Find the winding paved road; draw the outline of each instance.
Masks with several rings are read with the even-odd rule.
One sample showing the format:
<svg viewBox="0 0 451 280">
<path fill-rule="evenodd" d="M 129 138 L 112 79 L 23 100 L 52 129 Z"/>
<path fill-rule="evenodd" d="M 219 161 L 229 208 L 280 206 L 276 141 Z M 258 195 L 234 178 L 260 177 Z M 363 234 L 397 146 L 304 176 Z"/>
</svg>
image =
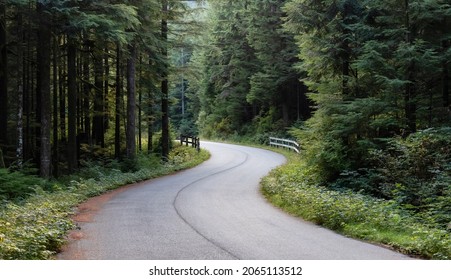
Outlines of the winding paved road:
<svg viewBox="0 0 451 280">
<path fill-rule="evenodd" d="M 348 238 L 286 214 L 270 205 L 259 192 L 259 180 L 275 167 L 284 163 L 284 157 L 272 152 L 254 148 L 217 143 L 203 142 L 202 146 L 212 153 L 211 159 L 195 168 L 172 175 L 142 183 L 117 194 L 106 202 L 96 214 L 92 221 L 79 224 L 83 238 L 72 242 L 57 258 L 62 259 L 94 259 L 111 260 L 115 259 L 148 260 L 187 259 L 308 259 L 312 260 L 327 259 L 407 259 L 408 257 L 384 248 Z"/>
</svg>

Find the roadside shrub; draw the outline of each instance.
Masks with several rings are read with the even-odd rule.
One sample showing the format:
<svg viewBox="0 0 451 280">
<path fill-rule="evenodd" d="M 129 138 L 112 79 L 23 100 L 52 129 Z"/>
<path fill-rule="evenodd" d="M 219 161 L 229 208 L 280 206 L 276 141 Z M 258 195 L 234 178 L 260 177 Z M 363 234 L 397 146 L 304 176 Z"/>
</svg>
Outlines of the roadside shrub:
<svg viewBox="0 0 451 280">
<path fill-rule="evenodd" d="M 345 188 L 371 195 L 375 197 L 396 201 L 400 207 L 416 213 L 420 221 L 432 224 L 438 228 L 451 231 L 450 223 L 451 219 L 451 128 L 447 127 L 416 132 L 405 139 L 400 137 L 387 140 L 383 149 L 374 149 L 369 152 L 368 166 L 357 170 L 343 170 L 338 179 L 328 185 L 336 190 Z"/>
<path fill-rule="evenodd" d="M 276 169 L 262 180 L 262 191 L 269 200 L 286 211 L 302 218 L 353 237 L 389 245 L 401 252 L 412 255 L 435 259 L 451 259 L 451 236 L 450 232 L 439 227 L 434 222 L 428 222 L 421 216 L 406 209 L 395 200 L 380 199 L 344 188 L 333 189 L 316 184 L 316 180 L 311 178 L 311 170 L 308 169 L 308 165 L 297 157 L 289 157 L 289 164 Z M 448 198 L 438 204 L 442 205 L 449 202 L 449 196 L 442 196 Z M 443 214 L 449 207 L 449 203 L 446 209 L 440 210 Z"/>
<path fill-rule="evenodd" d="M 388 148 L 383 151 L 374 151 L 372 154 L 372 160 L 376 170 L 384 180 L 379 183 L 379 187 L 383 195 L 397 200 L 403 204 L 409 204 L 415 206 L 422 206 L 427 205 L 432 202 L 435 198 L 442 196 L 451 187 L 451 128 L 443 128 L 441 129 L 428 129 L 411 135 L 406 139 L 398 138 L 390 141 Z"/>
<path fill-rule="evenodd" d="M 128 184 L 168 174 L 181 169 L 195 166 L 208 158 L 210 154 L 204 150 L 199 153 L 193 148 L 176 146 L 171 153 L 170 163 L 163 164 L 160 160 L 156 160 L 155 157 L 147 158 L 143 155 L 137 156 L 138 172 L 122 172 L 118 169 L 109 169 L 93 162 L 88 164 L 82 172 L 68 176 L 63 179 L 53 183 L 52 193 L 39 186 L 34 189 L 31 196 L 14 202 L 4 200 L 0 207 L 0 259 L 11 260 L 18 260 L 51 259 L 65 241 L 65 237 L 68 231 L 74 227 L 70 217 L 77 205 L 88 198 Z M 22 177 L 17 174 L 12 174 L 13 178 Z M 42 180 L 45 186 L 50 184 Z M 4 179 L 2 172 L 0 178 Z"/>
<path fill-rule="evenodd" d="M 0 199 L 12 200 L 23 199 L 30 195 L 34 193 L 35 189 L 39 187 L 44 188 L 46 187 L 46 181 L 34 175 L 25 174 L 21 172 L 15 171 L 11 171 L 7 169 L 0 169 Z"/>
<path fill-rule="evenodd" d="M 77 195 L 60 192 L 61 193 L 45 194 L 45 193 L 32 197 L 24 204 L 7 203 L 0 211 L 0 259 L 47 259 L 58 250 L 64 241 L 64 237 L 67 231 L 73 227 L 72 223 L 68 218 L 72 211 L 72 206 L 79 202 Z"/>
</svg>

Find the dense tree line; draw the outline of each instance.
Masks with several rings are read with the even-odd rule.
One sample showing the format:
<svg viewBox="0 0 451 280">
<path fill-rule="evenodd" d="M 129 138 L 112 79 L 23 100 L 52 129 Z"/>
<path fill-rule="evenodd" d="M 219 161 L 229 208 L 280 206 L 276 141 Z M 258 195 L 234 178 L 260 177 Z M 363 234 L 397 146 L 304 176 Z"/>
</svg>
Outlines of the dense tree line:
<svg viewBox="0 0 451 280">
<path fill-rule="evenodd" d="M 304 80 L 311 91 L 310 96 L 317 106 L 315 115 L 293 132 L 305 146 L 305 155 L 318 181 L 336 187 L 348 187 L 383 198 L 393 199 L 408 208 L 439 213 L 449 213 L 433 219 L 446 229 L 449 219 L 451 172 L 450 166 L 451 158 L 450 142 L 451 110 L 449 96 L 451 49 L 451 6 L 449 1 L 434 0 L 376 1 L 312 1 L 288 1 L 284 9 L 287 15 L 284 26 L 296 36 L 301 62 L 297 67 L 307 75 Z"/>
<path fill-rule="evenodd" d="M 292 67 L 298 60 L 294 36 L 282 29 L 283 1 L 210 1 L 206 24 L 207 31 L 203 39 L 204 48 L 194 54 L 192 62 L 199 70 L 200 74 L 197 78 L 190 81 L 191 91 L 195 92 L 198 99 L 197 109 L 199 130 L 206 136 L 225 137 L 235 134 L 251 134 L 257 131 L 262 134 L 272 131 L 282 131 L 296 121 L 307 119 L 310 115 L 310 110 L 305 87 L 299 80 L 302 76 Z"/>
<path fill-rule="evenodd" d="M 405 137 L 419 130 L 450 125 L 449 82 L 451 25 L 451 7 L 448 1 L 355 1 L 289 1 L 285 7 L 287 15 L 286 28 L 296 34 L 302 62 L 298 67 L 306 73 L 306 83 L 312 91 L 311 97 L 319 107 L 314 116 L 307 124 L 310 135 L 305 139 L 321 138 L 311 150 L 318 155 L 318 161 L 322 161 L 329 166 L 323 168 L 325 179 L 332 178 L 345 168 L 357 168 L 365 164 L 364 160 L 368 157 L 367 151 L 382 144 L 380 140 L 399 135 Z"/>
<path fill-rule="evenodd" d="M 202 77 L 191 86 L 197 88 L 200 102 L 199 124 L 205 129 L 228 134 L 243 131 L 243 126 L 253 122 L 259 129 L 263 124 L 262 119 L 270 116 L 272 123 L 279 121 L 286 127 L 297 120 L 306 120 L 310 115 L 310 108 L 320 108 L 315 114 L 317 118 L 326 111 L 329 116 L 336 114 L 348 114 L 347 140 L 363 138 L 388 137 L 398 134 L 405 136 L 420 129 L 439 126 L 449 123 L 450 18 L 450 4 L 446 1 L 316 1 L 285 1 L 266 0 L 262 1 L 209 1 L 210 6 L 207 23 L 208 31 L 204 39 L 206 46 L 194 59 L 202 69 Z M 312 103 L 305 99 L 305 91 L 310 92 L 309 96 Z M 349 114 L 354 110 L 362 110 L 353 117 Z M 267 126 L 266 130 L 275 129 Z"/>
<path fill-rule="evenodd" d="M 188 10 L 187 1 L 158 0 L 104 1 L 48 1 L 8 0 L 0 2 L 0 146 L 2 167 L 22 168 L 26 164 L 37 166 L 42 177 L 56 176 L 76 171 L 84 160 L 102 160 L 109 158 L 133 160 L 138 150 L 144 149 L 141 138 L 143 134 L 148 134 L 148 151 L 157 148 L 151 144 L 154 130 L 162 130 L 159 146 L 163 158 L 167 157 L 169 150 L 169 90 L 168 83 L 170 67 L 168 50 L 174 47 L 177 30 L 170 29 Z"/>
<path fill-rule="evenodd" d="M 208 31 L 205 40 L 206 47 L 194 55 L 193 61 L 201 70 L 201 75 L 190 84 L 198 97 L 198 122 L 201 132 L 208 136 L 228 137 L 237 134 L 265 142 L 268 134 L 285 134 L 286 129 L 301 142 L 303 160 L 307 162 L 307 171 L 315 182 L 335 188 L 348 187 L 382 198 L 393 199 L 414 209 L 445 214 L 438 219 L 442 228 L 449 222 L 451 171 L 450 128 L 451 122 L 450 88 L 451 54 L 451 4 L 446 0 L 370 0 L 263 0 L 259 1 L 209 1 Z"/>
</svg>

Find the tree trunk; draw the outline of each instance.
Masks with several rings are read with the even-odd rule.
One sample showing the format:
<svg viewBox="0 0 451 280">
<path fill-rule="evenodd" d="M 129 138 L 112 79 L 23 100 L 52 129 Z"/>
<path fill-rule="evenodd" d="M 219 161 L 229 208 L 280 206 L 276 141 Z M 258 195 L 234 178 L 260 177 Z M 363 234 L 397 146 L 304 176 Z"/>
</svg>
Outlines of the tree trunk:
<svg viewBox="0 0 451 280">
<path fill-rule="evenodd" d="M 139 94 L 138 109 L 138 149 L 141 153 L 142 149 L 142 85 L 142 67 L 140 67 L 139 69 L 138 96 Z M 142 56 L 140 56 L 139 63 L 141 66 L 142 64 Z"/>
<path fill-rule="evenodd" d="M 445 119 L 448 122 L 451 118 L 451 107 L 449 95 L 450 89 L 449 91 L 450 86 L 449 85 L 450 81 L 449 66 L 449 62 L 445 60 L 443 63 L 442 78 L 442 89 L 443 107 L 445 108 L 447 115 Z M 449 40 L 443 40 L 442 43 L 443 51 L 444 53 L 448 50 L 450 42 Z"/>
<path fill-rule="evenodd" d="M 416 132 L 416 104 L 414 99 L 416 90 L 415 79 L 414 70 L 415 72 L 415 63 L 412 57 L 407 70 L 407 77 L 408 83 L 405 87 L 405 113 L 407 121 L 407 125 L 409 129 L 409 133 L 413 133 Z M 413 31 L 410 22 L 409 4 L 409 0 L 405 0 L 405 26 L 407 31 L 406 34 L 406 41 L 409 45 L 413 45 Z"/>
<path fill-rule="evenodd" d="M 0 168 L 4 168 L 6 167 L 4 162 L 2 149 L 0 147 Z"/>
<path fill-rule="evenodd" d="M 37 7 L 41 22 L 40 23 L 38 34 L 38 54 L 37 67 L 39 87 L 37 92 L 40 97 L 40 110 L 41 115 L 40 120 L 41 127 L 40 134 L 40 175 L 44 178 L 49 178 L 51 175 L 51 109 L 50 76 L 51 54 L 49 46 L 51 43 L 51 33 L 49 25 L 46 21 L 47 16 L 43 12 L 43 5 L 38 2 Z"/>
<path fill-rule="evenodd" d="M 152 103 L 153 97 L 151 93 L 152 92 L 148 92 L 146 106 L 146 111 L 148 134 L 148 138 L 147 140 L 148 144 L 147 151 L 150 155 L 151 154 L 153 150 L 153 124 L 154 120 L 152 115 L 153 113 L 153 101 Z"/>
<path fill-rule="evenodd" d="M 58 109 L 57 111 L 58 105 L 58 56 L 59 54 L 58 49 L 59 47 L 58 42 L 58 38 L 59 37 L 55 36 L 53 42 L 53 65 L 52 71 L 53 69 L 53 169 L 53 173 L 56 178 L 59 172 L 58 167 L 59 155 L 59 147 L 58 142 L 59 144 L 58 133 Z"/>
<path fill-rule="evenodd" d="M 66 79 L 64 79 L 66 72 L 65 74 L 66 64 L 66 59 L 64 59 L 60 58 L 59 77 L 60 77 L 59 82 L 59 111 L 60 129 L 59 134 L 60 132 L 61 143 L 65 143 L 67 141 L 66 120 L 66 89 L 65 85 Z M 66 43 L 65 42 L 65 38 L 63 36 L 63 40 L 62 44 Z"/>
<path fill-rule="evenodd" d="M 23 110 L 24 104 L 23 100 L 24 98 L 23 89 L 23 85 L 19 82 L 18 89 L 18 95 L 17 97 L 18 101 L 17 118 L 17 123 L 16 127 L 17 135 L 16 159 L 18 168 L 20 169 L 23 167 L 24 155 L 24 143 L 23 122 Z"/>
<path fill-rule="evenodd" d="M 24 77 L 24 69 L 23 56 L 24 52 L 23 45 L 23 23 L 22 16 L 18 14 L 18 23 L 19 45 L 17 51 L 17 65 L 18 69 L 17 80 L 17 120 L 16 131 L 17 135 L 16 150 L 16 159 L 17 165 L 20 170 L 23 166 L 24 154 L 24 133 L 23 126 L 24 92 L 24 83 L 23 85 Z"/>
<path fill-rule="evenodd" d="M 127 117 L 126 140 L 126 156 L 130 159 L 134 159 L 136 155 L 136 133 L 135 131 L 136 127 L 135 123 L 136 113 L 136 96 L 135 85 L 136 51 L 136 47 L 133 42 L 129 47 L 130 56 L 127 61 Z"/>
<path fill-rule="evenodd" d="M 77 140 L 77 99 L 76 64 L 76 47 L 74 38 L 69 37 L 68 40 L 67 61 L 68 87 L 68 134 L 67 153 L 67 157 L 69 173 L 75 171 L 78 167 L 78 160 L 77 155 L 78 151 Z"/>
<path fill-rule="evenodd" d="M 90 58 L 91 52 L 89 39 L 85 39 L 84 47 L 83 64 L 83 78 L 85 82 L 83 84 L 83 103 L 84 127 L 84 132 L 86 136 L 87 143 L 92 146 L 91 127 L 91 120 L 90 99 L 91 95 L 90 72 Z"/>
<path fill-rule="evenodd" d="M 121 49 L 119 44 L 117 44 L 116 53 L 116 83 L 115 106 L 115 158 L 120 160 L 121 156 L 121 128 L 120 123 L 121 119 L 122 93 L 122 85 L 121 56 Z"/>
<path fill-rule="evenodd" d="M 4 3 L 0 5 L 0 133 L 0 147 L 4 145 L 6 146 L 8 142 L 7 133 L 8 125 L 8 108 L 7 75 L 8 71 L 7 60 L 7 54 L 6 21 L 6 8 Z"/>
<path fill-rule="evenodd" d="M 167 67 L 168 53 L 167 46 L 166 46 L 168 38 L 168 23 L 167 19 L 168 9 L 168 0 L 162 0 L 163 4 L 162 11 L 163 12 L 161 26 L 161 31 L 163 43 L 162 52 L 164 63 L 162 73 L 161 91 L 162 93 L 161 101 L 162 123 L 162 156 L 163 160 L 167 160 L 169 155 L 169 117 L 168 94 L 169 89 L 168 86 L 168 71 Z"/>
<path fill-rule="evenodd" d="M 34 148 L 33 141 L 33 135 L 31 127 L 32 115 L 31 117 L 32 103 L 33 73 L 31 65 L 31 61 L 28 59 L 23 59 L 23 92 L 24 96 L 23 100 L 24 116 L 24 143 L 23 156 L 24 160 L 33 159 Z M 23 42 L 26 42 L 26 48 L 24 47 L 24 53 L 26 53 L 25 57 L 29 58 L 31 55 L 31 46 L 30 39 L 31 27 L 29 24 L 27 28 L 24 32 Z"/>
<path fill-rule="evenodd" d="M 101 50 L 97 45 L 94 55 L 94 75 L 95 73 L 94 82 L 95 93 L 94 100 L 94 111 L 92 137 L 95 145 L 99 145 L 103 148 L 105 143 L 104 140 L 104 117 L 105 113 L 104 106 L 104 91 L 103 74 L 104 76 L 103 58 L 101 54 Z"/>
<path fill-rule="evenodd" d="M 109 92 L 109 74 L 110 70 L 109 57 L 109 50 L 107 45 L 104 50 L 104 82 L 103 90 L 104 92 L 104 104 L 103 125 L 103 134 L 105 134 L 109 127 L 109 118 L 110 120 L 109 112 L 108 107 L 109 109 L 109 98 L 108 100 Z"/>
<path fill-rule="evenodd" d="M 152 153 L 153 149 L 153 121 L 151 116 L 149 114 L 148 119 L 148 137 L 147 142 L 148 140 L 148 146 L 147 150 L 149 154 Z"/>
<path fill-rule="evenodd" d="M 284 93 L 282 93 L 283 98 L 281 106 L 282 106 L 282 115 L 284 126 L 288 127 L 290 122 L 290 118 L 289 99 L 289 93 L 287 89 Z"/>
<path fill-rule="evenodd" d="M 443 106 L 446 108 L 451 109 L 450 106 L 449 89 L 449 85 L 450 77 L 448 67 L 449 66 L 445 65 L 443 71 L 443 79 L 442 83 L 443 83 L 442 89 L 443 101 Z"/>
</svg>

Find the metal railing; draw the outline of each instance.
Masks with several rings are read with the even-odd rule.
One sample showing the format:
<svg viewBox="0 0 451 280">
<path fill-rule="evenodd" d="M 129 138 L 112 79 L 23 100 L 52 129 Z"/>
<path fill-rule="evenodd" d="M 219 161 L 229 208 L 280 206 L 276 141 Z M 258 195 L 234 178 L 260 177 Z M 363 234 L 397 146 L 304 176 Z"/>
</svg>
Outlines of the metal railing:
<svg viewBox="0 0 451 280">
<path fill-rule="evenodd" d="M 198 137 L 191 136 L 181 135 L 180 138 L 181 145 L 185 144 L 187 147 L 190 143 L 192 147 L 197 149 L 199 152 L 200 148 L 200 138 Z"/>
<path fill-rule="evenodd" d="M 300 145 L 296 141 L 285 139 L 270 137 L 269 139 L 269 143 L 271 146 L 275 146 L 287 148 L 293 150 L 298 153 L 300 153 Z"/>
</svg>

